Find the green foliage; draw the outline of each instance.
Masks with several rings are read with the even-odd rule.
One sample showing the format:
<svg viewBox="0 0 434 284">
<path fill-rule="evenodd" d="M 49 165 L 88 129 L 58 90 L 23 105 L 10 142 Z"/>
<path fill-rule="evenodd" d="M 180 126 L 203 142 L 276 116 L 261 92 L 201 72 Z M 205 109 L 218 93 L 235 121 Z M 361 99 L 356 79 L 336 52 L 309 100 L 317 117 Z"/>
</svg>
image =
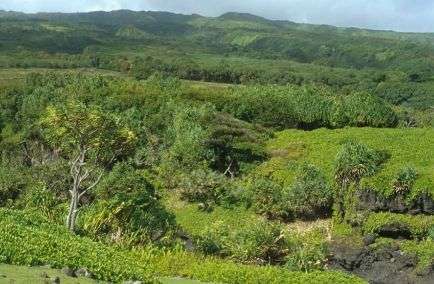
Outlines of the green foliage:
<svg viewBox="0 0 434 284">
<path fill-rule="evenodd" d="M 398 117 L 393 109 L 382 100 L 376 96 L 366 93 L 354 93 L 337 99 L 331 119 L 331 125 L 338 127 L 348 126 L 361 127 L 393 127 L 397 125 L 398 121 Z"/>
<path fill-rule="evenodd" d="M 347 165 L 352 165 L 362 170 L 348 177 L 360 177 L 359 173 L 372 173 L 360 180 L 359 189 L 370 189 L 385 197 L 394 195 L 393 184 L 401 170 L 409 165 L 417 171 L 417 177 L 411 189 L 406 195 L 406 201 L 416 200 L 423 193 L 433 194 L 433 179 L 431 146 L 434 137 L 431 129 L 383 129 L 361 128 L 348 128 L 338 130 L 329 130 L 323 129 L 311 131 L 289 130 L 276 133 L 276 138 L 270 140 L 267 144 L 266 149 L 271 158 L 257 167 L 252 173 L 259 177 L 266 178 L 286 188 L 294 184 L 299 167 L 306 163 L 316 165 L 324 175 L 326 180 L 331 186 L 335 181 L 335 172 L 337 164 L 331 157 L 336 157 L 342 149 L 344 143 L 350 141 L 357 141 L 364 146 L 348 146 L 348 157 L 342 160 Z M 352 174 L 352 167 L 340 167 L 341 173 Z M 350 218 L 360 223 L 360 216 L 355 215 Z M 354 201 L 353 195 L 347 194 L 350 203 Z M 350 190 L 356 190 L 356 184 L 352 183 Z M 339 200 L 336 196 L 335 201 Z"/>
<path fill-rule="evenodd" d="M 271 219 L 280 218 L 284 220 L 301 219 L 313 219 L 330 215 L 333 198 L 333 192 L 324 176 L 315 166 L 307 164 L 303 164 L 296 170 L 296 174 L 294 182 L 288 186 L 283 186 L 269 179 L 264 178 L 254 179 L 250 181 L 247 187 L 247 201 L 257 213 L 264 215 Z"/>
<path fill-rule="evenodd" d="M 44 219 L 36 214 L 29 214 L 3 210 L 0 213 L 0 257 L 3 262 L 20 265 L 43 265 L 48 264 L 57 268 L 61 268 L 66 266 L 77 269 L 83 267 L 90 269 L 97 279 L 108 281 L 119 281 L 127 279 L 139 279 L 148 280 L 152 279 L 150 274 L 129 255 L 128 252 L 118 248 L 105 246 L 99 243 L 93 242 L 88 239 L 75 237 L 62 227 L 49 225 Z"/>
<path fill-rule="evenodd" d="M 393 188 L 396 194 L 405 194 L 409 193 L 412 189 L 417 178 L 417 173 L 415 169 L 411 167 L 405 167 L 399 171 L 395 180 L 392 181 Z"/>
<path fill-rule="evenodd" d="M 276 267 L 259 267 L 236 264 L 232 262 L 216 259 L 202 257 L 182 251 L 163 251 L 149 247 L 131 251 L 116 247 L 106 245 L 72 235 L 64 228 L 47 223 L 44 219 L 35 214 L 29 215 L 22 212 L 0 210 L 0 259 L 4 262 L 20 265 L 40 265 L 49 264 L 57 268 L 68 266 L 72 268 L 86 267 L 100 280 L 119 282 L 130 279 L 144 280 L 146 282 L 153 280 L 158 276 L 175 277 L 179 276 L 209 282 L 236 283 L 280 283 L 299 284 L 311 281 L 322 283 L 364 283 L 361 279 L 338 272 L 314 272 L 310 273 L 298 272 L 292 272 Z"/>
<path fill-rule="evenodd" d="M 355 141 L 348 141 L 343 145 L 336 158 L 335 167 L 335 179 L 338 187 L 336 191 L 335 216 L 338 221 L 354 222 L 356 217 L 357 199 L 355 198 L 355 194 L 360 188 L 360 183 L 362 178 L 372 176 L 378 171 L 382 163 L 384 163 L 387 158 L 387 153 L 377 151 Z"/>
<path fill-rule="evenodd" d="M 313 231 L 305 233 L 299 236 L 291 237 L 291 252 L 287 255 L 284 266 L 292 271 L 297 271 L 301 270 L 306 272 L 324 269 L 325 264 L 327 260 L 328 254 L 328 248 L 327 244 L 325 240 L 325 234 L 320 230 L 313 230 Z"/>
<path fill-rule="evenodd" d="M 177 169 L 181 169 L 188 172 L 194 169 L 199 165 L 205 163 L 210 158 L 211 152 L 207 148 L 205 143 L 209 137 L 209 133 L 204 124 L 204 122 L 209 121 L 211 114 L 209 108 L 205 106 L 200 108 L 184 106 L 183 108 L 179 108 L 177 113 L 175 114 L 172 127 L 169 131 L 169 134 L 172 140 L 171 145 L 166 154 L 166 163 L 169 168 L 171 166 Z"/>
<path fill-rule="evenodd" d="M 46 114 L 41 121 L 45 137 L 52 145 L 61 149 L 67 154 L 77 155 L 76 151 L 81 150 L 90 151 L 90 155 L 96 155 L 102 160 L 107 163 L 116 158 L 129 151 L 134 144 L 136 139 L 135 134 L 127 128 L 120 126 L 118 120 L 112 116 L 93 106 L 90 107 L 76 100 L 68 100 L 65 106 L 56 107 L 50 106 L 47 109 Z"/>
<path fill-rule="evenodd" d="M 336 158 L 335 175 L 336 180 L 339 185 L 348 185 L 353 182 L 358 184 L 362 178 L 372 176 L 378 171 L 380 166 L 387 158 L 387 153 L 376 151 L 364 145 L 354 141 L 344 143 Z"/>
<path fill-rule="evenodd" d="M 215 223 L 208 226 L 198 239 L 197 243 L 198 249 L 207 254 L 215 254 L 235 260 L 247 263 L 266 264 L 281 263 L 287 253 L 288 245 L 283 234 L 281 226 L 271 224 L 265 221 L 258 221 L 253 223 L 248 223 L 234 230 L 224 223 Z"/>
<path fill-rule="evenodd" d="M 430 216 L 416 215 L 416 216 L 400 214 L 397 214 L 385 212 L 386 213 L 370 213 L 363 225 L 363 231 L 366 233 L 377 233 L 383 226 L 396 224 L 404 227 L 408 229 L 411 233 L 412 237 L 421 239 L 427 237 L 430 229 L 434 224 L 434 217 Z"/>
<path fill-rule="evenodd" d="M 14 208 L 16 208 L 30 212 L 34 212 L 41 215 L 50 220 L 58 224 L 63 224 L 67 209 L 64 202 L 62 204 L 62 200 L 58 198 L 54 192 L 46 187 L 43 183 L 39 184 L 37 183 L 27 189 L 14 204 Z"/>
<path fill-rule="evenodd" d="M 28 184 L 29 178 L 24 168 L 7 167 L 5 164 L 0 167 L 0 207 L 6 206 L 11 203 L 18 198 L 20 194 L 24 192 L 29 185 Z"/>
<path fill-rule="evenodd" d="M 116 164 L 108 176 L 106 176 L 96 188 L 94 196 L 96 202 L 86 209 L 84 213 L 82 224 L 84 231 L 94 238 L 101 239 L 117 243 L 140 244 L 145 244 L 151 242 L 162 241 L 175 226 L 173 216 L 167 212 L 159 200 L 159 196 L 151 183 L 147 180 L 142 172 L 137 170 L 126 164 Z"/>
<path fill-rule="evenodd" d="M 176 189 L 182 198 L 191 202 L 200 202 L 208 208 L 210 206 L 221 203 L 230 193 L 229 183 L 223 175 L 214 172 L 206 169 L 198 169 L 186 174 L 182 174 L 180 181 Z"/>
<path fill-rule="evenodd" d="M 292 214 L 297 218 L 311 218 L 324 217 L 330 214 L 333 201 L 333 192 L 330 186 L 326 180 L 322 172 L 316 167 L 312 165 L 307 164 L 301 166 L 297 174 L 295 182 L 288 193 L 288 199 L 289 207 L 293 212 Z"/>
<path fill-rule="evenodd" d="M 424 240 L 419 242 L 415 241 L 406 241 L 401 245 L 401 249 L 406 253 L 411 254 L 415 254 L 418 258 L 419 262 L 417 268 L 419 271 L 429 269 L 429 267 L 433 265 L 434 255 L 434 243 L 433 239 Z"/>
<path fill-rule="evenodd" d="M 263 215 L 270 219 L 274 219 L 279 218 L 286 220 L 292 219 L 290 203 L 288 201 L 288 194 L 283 187 L 269 179 L 259 178 L 260 179 L 255 179 L 249 182 L 247 186 L 247 202 L 250 203 L 254 211 L 259 214 Z"/>
</svg>

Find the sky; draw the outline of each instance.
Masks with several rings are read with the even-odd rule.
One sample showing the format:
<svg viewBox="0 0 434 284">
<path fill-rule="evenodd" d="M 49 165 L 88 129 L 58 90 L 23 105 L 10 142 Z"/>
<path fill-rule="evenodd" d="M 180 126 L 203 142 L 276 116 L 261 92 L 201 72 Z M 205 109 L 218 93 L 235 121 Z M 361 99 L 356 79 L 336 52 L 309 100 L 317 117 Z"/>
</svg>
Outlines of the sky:
<svg viewBox="0 0 434 284">
<path fill-rule="evenodd" d="M 167 11 L 188 14 L 196 13 L 206 16 L 217 16 L 230 11 L 251 13 L 271 19 L 288 20 L 299 22 L 317 24 L 325 24 L 348 27 L 356 27 L 389 30 L 419 32 L 434 32 L 434 0 L 0 0 L 0 9 L 27 12 L 84 12 L 102 10 L 107 11 L 121 9 Z"/>
</svg>

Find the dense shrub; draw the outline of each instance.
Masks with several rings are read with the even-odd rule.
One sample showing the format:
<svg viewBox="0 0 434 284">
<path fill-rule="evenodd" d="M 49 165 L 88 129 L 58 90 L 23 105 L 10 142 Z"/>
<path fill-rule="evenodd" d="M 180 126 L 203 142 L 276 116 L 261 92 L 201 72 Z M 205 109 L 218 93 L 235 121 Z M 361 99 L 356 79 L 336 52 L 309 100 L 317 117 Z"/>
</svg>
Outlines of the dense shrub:
<svg viewBox="0 0 434 284">
<path fill-rule="evenodd" d="M 153 186 L 145 177 L 143 173 L 126 164 L 117 164 L 106 178 L 104 178 L 98 186 L 95 195 L 96 202 L 88 207 L 83 218 L 83 229 L 94 238 L 105 238 L 110 241 L 136 244 L 139 243 L 143 244 L 152 241 L 161 241 L 174 226 L 174 217 L 169 213 L 165 209 L 159 200 L 159 197 Z"/>
<path fill-rule="evenodd" d="M 346 126 L 369 127 L 395 127 L 398 122 L 398 117 L 393 109 L 381 99 L 368 93 L 352 93 L 340 96 L 334 95 L 330 89 L 319 87 L 307 86 L 301 87 L 288 85 L 290 86 L 256 86 L 232 88 L 230 92 L 214 98 L 206 98 L 216 105 L 218 110 L 222 110 L 229 113 L 242 120 L 270 127 L 281 128 L 296 128 L 308 130 L 324 127 L 331 128 L 341 128 Z"/>
<path fill-rule="evenodd" d="M 297 175 L 295 183 L 293 184 L 288 192 L 288 199 L 289 203 L 288 205 L 295 218 L 314 218 L 327 216 L 331 213 L 331 209 L 333 201 L 333 193 L 332 189 L 319 169 L 312 165 L 306 164 L 301 166 Z"/>
<path fill-rule="evenodd" d="M 6 167 L 8 166 L 4 165 L 0 167 L 0 207 L 4 206 L 11 203 L 18 198 L 21 193 L 25 190 L 28 185 L 29 177 L 24 168 Z"/>
<path fill-rule="evenodd" d="M 396 179 L 393 180 L 392 183 L 393 188 L 396 194 L 404 194 L 404 195 L 408 193 L 412 190 L 414 184 L 417 178 L 417 173 L 415 169 L 411 167 L 405 167 L 398 172 Z"/>
<path fill-rule="evenodd" d="M 274 264 L 283 262 L 285 256 L 288 252 L 289 245 L 283 234 L 282 228 L 278 225 L 261 220 L 252 223 L 248 223 L 236 229 L 230 228 L 227 224 L 221 223 L 210 224 L 197 240 L 197 245 L 199 250 L 206 254 L 214 254 L 246 263 L 267 264 Z"/>
<path fill-rule="evenodd" d="M 150 275 L 143 265 L 137 263 L 126 251 L 119 248 L 109 247 L 85 238 L 79 238 L 71 234 L 63 227 L 50 225 L 44 218 L 40 217 L 37 213 L 29 214 L 21 212 L 7 211 L 0 211 L 0 258 L 2 262 L 20 265 L 51 265 L 57 268 L 62 268 L 66 266 L 77 269 L 82 267 L 86 267 L 94 274 L 97 279 L 117 282 L 127 279 L 132 279 L 151 280 Z"/>
<path fill-rule="evenodd" d="M 48 219 L 58 224 L 64 224 L 67 210 L 67 206 L 52 190 L 48 189 L 44 183 L 39 182 L 32 185 L 31 187 L 29 186 L 15 203 L 14 208 L 25 210 L 29 212 L 36 212 L 42 215 Z"/>
<path fill-rule="evenodd" d="M 330 123 L 333 127 L 342 127 L 346 126 L 363 127 L 395 127 L 398 123 L 398 117 L 394 110 L 381 99 L 376 96 L 366 93 L 355 93 L 353 94 L 337 98 L 335 103 L 332 108 Z"/>
<path fill-rule="evenodd" d="M 181 174 L 180 181 L 176 189 L 182 198 L 191 202 L 201 202 L 207 207 L 211 206 L 214 204 L 218 204 L 230 194 L 230 186 L 225 176 L 222 175 L 205 168 L 201 168 L 193 171 L 187 174 Z"/>
<path fill-rule="evenodd" d="M 247 186 L 247 191 L 246 196 L 248 204 L 251 206 L 256 213 L 263 215 L 271 219 L 280 218 L 286 220 L 293 218 L 290 211 L 287 192 L 285 192 L 283 187 L 269 179 L 264 178 L 260 178 L 248 182 L 250 183 Z"/>
<path fill-rule="evenodd" d="M 385 152 L 374 150 L 363 144 L 351 140 L 345 142 L 336 157 L 335 164 L 335 180 L 337 184 L 335 208 L 335 217 L 337 217 L 339 221 L 347 221 L 352 222 L 356 221 L 355 218 L 357 204 L 357 200 L 354 198 L 355 194 L 359 189 L 362 178 L 372 176 L 379 170 L 381 166 L 388 158 L 388 154 Z"/>
<path fill-rule="evenodd" d="M 294 182 L 289 185 L 283 186 L 267 178 L 260 178 L 249 182 L 247 186 L 247 201 L 258 214 L 264 215 L 271 219 L 278 218 L 285 220 L 298 219 L 312 219 L 320 217 L 324 217 L 330 214 L 333 200 L 333 192 L 323 174 L 313 165 L 305 164 L 299 166 L 294 169 L 296 173 Z"/>
</svg>

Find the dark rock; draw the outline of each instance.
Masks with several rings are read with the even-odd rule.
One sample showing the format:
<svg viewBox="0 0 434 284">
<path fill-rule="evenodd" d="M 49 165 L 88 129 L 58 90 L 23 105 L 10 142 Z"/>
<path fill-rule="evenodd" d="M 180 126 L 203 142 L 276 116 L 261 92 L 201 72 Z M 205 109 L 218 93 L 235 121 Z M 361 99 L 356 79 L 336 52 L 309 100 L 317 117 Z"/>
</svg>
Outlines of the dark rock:
<svg viewBox="0 0 434 284">
<path fill-rule="evenodd" d="M 342 268 L 346 270 L 350 271 L 359 265 L 360 256 L 364 253 L 362 248 L 353 247 L 349 247 L 344 245 L 338 244 L 333 244 L 331 249 L 332 253 L 331 260 L 331 266 L 337 268 Z"/>
<path fill-rule="evenodd" d="M 362 211 L 369 211 L 376 212 L 385 211 L 397 213 L 423 214 L 432 215 L 434 214 L 434 199 L 430 194 L 426 193 L 421 194 L 417 199 L 412 202 L 407 203 L 406 198 L 403 194 L 398 194 L 392 197 L 386 198 L 377 193 L 374 190 L 368 189 L 358 191 L 357 196 L 359 201 L 358 204 L 358 209 Z"/>
<path fill-rule="evenodd" d="M 397 223 L 393 223 L 391 224 L 387 224 L 381 227 L 377 230 L 378 235 L 382 237 L 384 237 L 396 239 L 411 239 L 412 234 L 410 230 L 406 224 Z"/>
<path fill-rule="evenodd" d="M 76 277 L 75 271 L 72 269 L 68 267 L 66 267 L 61 270 L 63 274 L 65 274 L 67 276 L 72 277 Z"/>
<path fill-rule="evenodd" d="M 75 271 L 75 275 L 78 277 L 82 277 L 93 278 L 93 274 L 87 269 L 85 268 L 81 268 Z"/>
<path fill-rule="evenodd" d="M 410 210 L 406 203 L 405 197 L 401 194 L 400 194 L 390 199 L 387 205 L 387 206 L 389 210 L 390 211 L 394 213 L 404 213 Z"/>
<path fill-rule="evenodd" d="M 52 284 L 60 284 L 60 278 L 56 276 L 57 277 L 52 277 L 50 280 Z"/>
<path fill-rule="evenodd" d="M 433 283 L 434 274 L 430 269 L 422 273 L 418 273 L 421 275 L 416 275 L 417 258 L 411 255 L 407 255 L 400 251 L 398 246 L 391 246 L 378 249 L 368 247 L 356 249 L 350 244 L 337 243 L 339 244 L 332 244 L 330 248 L 332 253 L 329 264 L 329 267 L 346 271 L 362 277 L 370 283 L 385 284 L 414 284 Z"/>
<path fill-rule="evenodd" d="M 425 214 L 434 215 L 434 199 L 427 193 L 425 193 L 419 197 L 419 201 L 423 210 L 423 211 Z"/>
<path fill-rule="evenodd" d="M 378 237 L 374 234 L 369 234 L 365 236 L 364 235 L 363 241 L 365 246 L 370 246 L 368 245 L 374 244 L 377 238 Z"/>
<path fill-rule="evenodd" d="M 196 248 L 194 244 L 193 240 L 188 233 L 180 230 L 177 232 L 177 236 L 183 241 L 185 249 L 188 251 L 192 252 L 195 251 Z"/>
</svg>

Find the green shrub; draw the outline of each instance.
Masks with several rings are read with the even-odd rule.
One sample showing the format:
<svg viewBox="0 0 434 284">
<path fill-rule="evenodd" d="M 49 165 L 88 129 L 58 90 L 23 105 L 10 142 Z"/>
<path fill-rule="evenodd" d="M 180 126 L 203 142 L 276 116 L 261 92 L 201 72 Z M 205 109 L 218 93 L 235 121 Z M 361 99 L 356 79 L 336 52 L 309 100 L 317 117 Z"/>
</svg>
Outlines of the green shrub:
<svg viewBox="0 0 434 284">
<path fill-rule="evenodd" d="M 190 202 L 200 202 L 204 204 L 208 207 L 220 202 L 228 192 L 228 183 L 225 176 L 224 176 L 206 168 L 201 168 L 191 172 L 181 174 L 180 181 L 177 186 L 177 190 L 180 194 L 182 198 Z"/>
<path fill-rule="evenodd" d="M 122 280 L 131 279 L 150 280 L 151 276 L 145 268 L 146 264 L 137 264 L 136 260 L 129 255 L 128 252 L 119 248 L 106 246 L 88 239 L 77 237 L 71 234 L 62 226 L 55 226 L 51 225 L 43 218 L 36 213 L 31 214 L 7 210 L 2 210 L 0 213 L 0 258 L 4 262 L 19 265 L 29 265 L 33 266 L 42 265 L 51 265 L 56 268 L 62 268 L 66 266 L 77 269 L 83 267 L 87 268 L 100 280 L 120 282 Z"/>
<path fill-rule="evenodd" d="M 18 198 L 21 193 L 25 190 L 28 185 L 28 181 L 29 177 L 28 177 L 24 168 L 7 167 L 6 165 L 0 167 L 0 207 L 10 204 Z"/>
<path fill-rule="evenodd" d="M 103 179 L 96 189 L 96 202 L 87 209 L 83 217 L 83 228 L 87 233 L 96 238 L 104 238 L 111 241 L 118 242 L 126 242 L 134 244 L 160 240 L 175 226 L 173 216 L 167 212 L 159 200 L 159 197 L 151 183 L 145 178 L 143 173 L 126 164 L 122 163 L 116 165 L 107 177 Z"/>
<path fill-rule="evenodd" d="M 417 241 L 406 241 L 401 245 L 401 249 L 406 253 L 414 255 L 418 257 L 419 262 L 417 266 L 417 270 L 423 270 L 429 267 L 434 264 L 434 239 L 424 240 L 419 242 Z"/>
<path fill-rule="evenodd" d="M 357 199 L 355 197 L 355 193 L 360 189 L 360 185 L 362 178 L 373 176 L 379 170 L 381 165 L 388 157 L 387 153 L 374 150 L 363 144 L 351 140 L 344 143 L 341 149 L 336 156 L 335 165 L 335 179 L 337 186 L 335 208 L 335 216 L 338 221 L 344 221 L 353 222 L 357 221 L 356 216 Z"/>
<path fill-rule="evenodd" d="M 42 183 L 35 183 L 32 187 L 28 187 L 25 191 L 16 202 L 13 208 L 18 208 L 23 209 L 29 212 L 37 212 L 41 214 L 50 220 L 55 222 L 58 224 L 64 224 L 67 210 L 67 204 L 58 199 L 54 192 L 50 190 Z"/>
<path fill-rule="evenodd" d="M 293 217 L 290 211 L 288 200 L 288 194 L 284 192 L 284 188 L 278 184 L 269 179 L 261 178 L 249 181 L 247 185 L 247 190 L 246 197 L 248 204 L 252 206 L 253 210 L 257 213 L 265 216 L 270 219 L 280 218 L 285 220 L 289 220 Z"/>
<path fill-rule="evenodd" d="M 324 176 L 319 169 L 312 165 L 307 164 L 300 166 L 295 183 L 293 184 L 288 192 L 288 206 L 290 211 L 292 211 L 292 215 L 296 218 L 308 219 L 327 216 L 330 215 L 333 201 L 333 192 L 331 188 L 328 184 Z"/>
<path fill-rule="evenodd" d="M 260 178 L 249 182 L 247 186 L 247 196 L 248 202 L 257 213 L 272 219 L 279 218 L 285 220 L 290 220 L 296 218 L 305 219 L 309 219 L 327 216 L 331 213 L 331 208 L 333 200 L 333 193 L 322 173 L 314 166 L 307 164 L 303 164 L 296 169 L 296 178 L 292 185 L 282 186 L 270 179 Z"/>
<path fill-rule="evenodd" d="M 245 224 L 235 229 L 223 223 L 219 223 L 212 224 L 202 232 L 200 237 L 197 238 L 198 249 L 207 254 L 214 254 L 242 262 L 246 263 L 265 264 L 281 263 L 287 253 L 288 245 L 283 234 L 281 226 L 261 220 Z"/>
<path fill-rule="evenodd" d="M 373 127 L 395 127 L 398 123 L 398 117 L 394 110 L 380 98 L 377 96 L 366 93 L 354 93 L 337 99 L 334 105 L 334 110 L 330 112 L 331 114 L 331 124 L 335 127 L 353 126 L 356 127 L 364 127 L 368 126 Z"/>
<path fill-rule="evenodd" d="M 395 193 L 398 194 L 405 194 L 410 193 L 417 178 L 417 172 L 414 168 L 410 167 L 403 167 L 398 173 L 396 179 L 392 180 L 392 185 Z"/>
<path fill-rule="evenodd" d="M 320 230 L 313 230 L 313 231 L 302 234 L 299 236 L 293 236 L 290 241 L 291 243 L 291 249 L 285 259 L 285 267 L 292 271 L 297 271 L 301 270 L 306 272 L 311 271 L 324 269 L 327 259 L 328 252 L 328 248 L 324 232 Z"/>
</svg>

